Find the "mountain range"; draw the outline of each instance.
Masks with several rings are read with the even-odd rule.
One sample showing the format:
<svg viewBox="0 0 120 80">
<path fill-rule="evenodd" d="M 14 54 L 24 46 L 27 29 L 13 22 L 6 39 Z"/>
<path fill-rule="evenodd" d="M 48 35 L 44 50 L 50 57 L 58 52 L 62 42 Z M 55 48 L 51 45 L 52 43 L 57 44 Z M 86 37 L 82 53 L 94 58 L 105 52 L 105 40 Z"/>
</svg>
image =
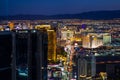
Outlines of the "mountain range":
<svg viewBox="0 0 120 80">
<path fill-rule="evenodd" d="M 85 19 L 100 20 L 107 20 L 111 19 L 120 18 L 120 10 L 114 10 L 112 11 L 95 11 L 85 12 L 77 14 L 66 14 L 52 15 L 28 15 L 30 14 L 26 15 L 19 15 L 5 16 L 0 16 L 0 20 L 35 20 L 50 19 Z"/>
</svg>

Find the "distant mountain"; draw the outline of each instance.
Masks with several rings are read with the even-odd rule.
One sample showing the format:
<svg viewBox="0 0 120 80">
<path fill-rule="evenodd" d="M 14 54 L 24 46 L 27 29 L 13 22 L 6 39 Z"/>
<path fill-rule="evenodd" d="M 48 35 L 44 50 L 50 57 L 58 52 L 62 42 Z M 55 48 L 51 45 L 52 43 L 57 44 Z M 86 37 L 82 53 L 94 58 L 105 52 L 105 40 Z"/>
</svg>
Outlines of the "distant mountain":
<svg viewBox="0 0 120 80">
<path fill-rule="evenodd" d="M 48 16 L 46 15 L 21 15 L 7 16 L 0 16 L 0 20 L 34 20 L 49 19 L 86 19 L 101 20 L 105 20 L 117 18 L 120 18 L 120 10 L 116 10 L 112 11 L 96 11 L 86 12 L 78 14 L 67 14 L 53 15 Z"/>
</svg>

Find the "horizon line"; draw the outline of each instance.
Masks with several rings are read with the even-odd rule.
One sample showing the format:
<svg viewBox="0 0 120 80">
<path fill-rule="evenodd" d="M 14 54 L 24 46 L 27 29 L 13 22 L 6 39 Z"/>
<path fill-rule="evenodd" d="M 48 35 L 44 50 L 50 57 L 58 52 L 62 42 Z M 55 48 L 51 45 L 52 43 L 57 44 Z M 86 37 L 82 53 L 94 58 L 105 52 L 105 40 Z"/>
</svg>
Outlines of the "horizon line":
<svg viewBox="0 0 120 80">
<path fill-rule="evenodd" d="M 49 16 L 62 15 L 69 15 L 80 14 L 92 12 L 100 12 L 105 11 L 105 12 L 109 11 L 107 12 L 112 11 L 120 11 L 120 9 L 118 10 L 99 10 L 87 11 L 76 13 L 65 13 L 53 14 L 24 14 L 20 13 L 22 14 L 18 13 L 20 14 L 7 15 L 0 15 L 1 16 L 16 16 L 20 15 L 21 16 L 28 15 L 29 16 L 34 15 L 38 16 L 36 15 L 41 16 Z"/>
</svg>

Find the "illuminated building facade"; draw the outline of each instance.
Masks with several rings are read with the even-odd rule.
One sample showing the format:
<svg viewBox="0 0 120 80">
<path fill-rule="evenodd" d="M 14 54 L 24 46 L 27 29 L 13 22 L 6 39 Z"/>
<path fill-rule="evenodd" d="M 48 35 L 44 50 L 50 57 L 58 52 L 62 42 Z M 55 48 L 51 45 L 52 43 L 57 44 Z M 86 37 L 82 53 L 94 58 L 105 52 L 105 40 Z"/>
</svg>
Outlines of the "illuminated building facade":
<svg viewBox="0 0 120 80">
<path fill-rule="evenodd" d="M 109 35 L 103 35 L 103 44 L 105 45 L 106 44 L 110 44 L 111 42 L 111 35 L 107 34 Z"/>
<path fill-rule="evenodd" d="M 86 36 L 83 36 L 82 39 L 82 46 L 85 48 L 90 48 L 90 38 Z"/>
<path fill-rule="evenodd" d="M 96 48 L 103 45 L 103 38 L 98 38 L 100 37 L 96 34 L 86 34 L 88 35 L 83 35 L 82 40 L 82 46 L 85 48 Z"/>
<path fill-rule="evenodd" d="M 48 36 L 48 60 L 51 60 L 56 61 L 57 57 L 56 59 L 56 32 L 53 30 L 47 30 Z"/>
<path fill-rule="evenodd" d="M 9 25 L 11 31 L 12 30 L 14 29 L 14 23 L 12 22 L 8 22 L 8 27 Z"/>
<path fill-rule="evenodd" d="M 49 25 L 37 25 L 36 24 L 35 29 L 43 29 L 43 28 L 47 30 L 51 29 L 51 26 Z"/>
<path fill-rule="evenodd" d="M 56 61 L 57 57 L 56 56 L 56 41 L 57 37 L 56 39 L 56 34 L 55 30 L 51 29 L 51 25 L 38 25 L 34 27 L 36 28 L 34 29 L 39 29 L 37 30 L 43 29 L 47 30 L 48 38 L 48 60 L 52 61 L 50 60 L 55 61 Z"/>
<path fill-rule="evenodd" d="M 74 37 L 74 31 L 70 30 L 65 30 L 61 31 L 61 40 L 65 40 L 70 39 Z"/>
<path fill-rule="evenodd" d="M 2 25 L 0 25 L 0 31 L 3 31 L 4 29 Z"/>
</svg>

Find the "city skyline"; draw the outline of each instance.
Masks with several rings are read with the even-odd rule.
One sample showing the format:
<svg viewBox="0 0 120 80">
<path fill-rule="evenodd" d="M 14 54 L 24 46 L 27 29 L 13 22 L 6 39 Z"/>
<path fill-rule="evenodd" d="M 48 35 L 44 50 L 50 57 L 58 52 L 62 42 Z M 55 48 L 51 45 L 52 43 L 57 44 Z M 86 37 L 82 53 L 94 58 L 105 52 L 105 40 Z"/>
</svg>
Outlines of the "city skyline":
<svg viewBox="0 0 120 80">
<path fill-rule="evenodd" d="M 85 80 L 89 78 L 89 80 L 95 79 L 96 80 L 105 79 L 105 78 L 109 80 L 119 80 L 120 78 L 120 34 L 119 36 L 120 30 L 120 19 L 106 20 L 91 20 L 69 19 L 52 19 L 50 20 L 4 20 L 0 21 L 0 52 L 1 50 L 0 59 L 0 70 L 0 80 L 9 80 L 7 79 L 14 80 L 18 79 L 21 80 L 27 79 L 38 80 L 52 80 L 50 79 L 59 80 L 69 80 L 73 79 L 78 80 L 84 79 Z M 7 76 L 9 77 L 5 77 L 5 75 Z"/>
<path fill-rule="evenodd" d="M 32 15 L 48 15 L 65 14 L 72 14 L 86 12 L 92 11 L 109 10 L 120 10 L 120 4 L 119 6 L 120 0 L 111 0 L 107 1 L 103 0 L 68 0 L 70 1 L 66 0 L 61 0 L 57 1 L 53 0 L 22 0 L 18 1 L 14 0 L 0 0 L 0 16 L 9 15 L 27 14 Z"/>
</svg>

